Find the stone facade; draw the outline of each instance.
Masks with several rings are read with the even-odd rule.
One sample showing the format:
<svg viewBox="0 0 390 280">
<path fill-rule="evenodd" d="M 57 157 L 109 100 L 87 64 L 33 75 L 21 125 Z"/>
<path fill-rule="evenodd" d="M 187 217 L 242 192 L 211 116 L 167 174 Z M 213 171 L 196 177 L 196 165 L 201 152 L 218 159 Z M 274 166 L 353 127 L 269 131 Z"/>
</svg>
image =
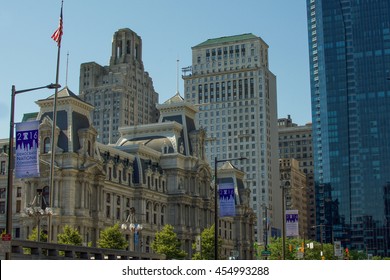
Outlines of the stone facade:
<svg viewBox="0 0 390 280">
<path fill-rule="evenodd" d="M 89 62 L 81 64 L 80 69 L 80 81 L 79 86 L 80 98 L 91 104 L 95 107 L 92 113 L 92 122 L 98 133 L 98 141 L 105 144 L 111 144 L 116 142 L 120 136 L 118 128 L 124 126 L 140 125 L 151 123 L 156 123 L 158 119 L 158 112 L 155 105 L 158 103 L 158 93 L 155 92 L 152 79 L 145 70 L 142 59 L 142 39 L 133 31 L 127 28 L 123 28 L 114 33 L 112 44 L 112 51 L 109 66 L 102 66 L 94 62 Z"/>
<path fill-rule="evenodd" d="M 198 124 L 207 130 L 207 136 L 206 155 L 209 162 L 213 163 L 215 156 L 219 159 L 227 159 L 244 157 L 248 159 L 233 162 L 246 173 L 246 187 L 251 190 L 251 206 L 257 214 L 257 220 L 255 228 L 257 242 L 262 243 L 266 240 L 265 235 L 281 236 L 282 214 L 280 208 L 280 199 L 281 195 L 277 151 L 277 103 L 276 78 L 269 68 L 268 45 L 259 37 L 252 34 L 240 34 L 240 35 L 212 38 L 192 47 L 192 65 L 183 69 L 185 100 L 197 105 L 199 109 L 197 120 Z M 264 229 L 263 219 L 270 220 L 269 230 Z M 269 209 L 265 218 L 264 206 Z"/>
<path fill-rule="evenodd" d="M 314 240 L 316 239 L 316 206 L 314 186 L 314 162 L 313 155 L 312 132 L 312 124 L 308 123 L 304 125 L 296 125 L 288 114 L 287 118 L 282 118 L 278 119 L 279 145 L 279 155 L 280 159 L 296 159 L 299 163 L 299 170 L 306 174 L 306 179 L 307 187 L 306 185 L 307 201 L 307 227 L 308 231 L 306 237 L 307 238 Z"/>
<path fill-rule="evenodd" d="M 299 219 L 298 223 L 299 229 L 299 238 L 305 239 L 309 237 L 309 232 L 310 228 L 308 222 L 309 213 L 308 194 L 307 187 L 306 174 L 299 170 L 299 162 L 291 157 L 287 159 L 280 159 L 280 168 L 281 182 L 285 182 L 288 181 L 289 183 L 288 187 L 285 187 L 285 210 L 298 210 Z"/>
</svg>

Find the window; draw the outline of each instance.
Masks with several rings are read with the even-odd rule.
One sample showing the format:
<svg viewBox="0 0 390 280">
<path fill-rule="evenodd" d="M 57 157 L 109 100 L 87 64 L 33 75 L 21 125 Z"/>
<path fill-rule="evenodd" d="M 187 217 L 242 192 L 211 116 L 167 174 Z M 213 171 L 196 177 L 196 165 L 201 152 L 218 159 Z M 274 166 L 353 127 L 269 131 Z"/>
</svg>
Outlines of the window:
<svg viewBox="0 0 390 280">
<path fill-rule="evenodd" d="M 49 203 L 50 199 L 49 194 L 49 188 L 50 187 L 46 186 L 42 189 L 42 209 L 46 209 L 44 208 L 49 207 Z"/>
<path fill-rule="evenodd" d="M 153 220 L 153 224 L 157 224 L 157 215 L 159 206 L 157 204 L 155 205 L 154 206 Z"/>
<path fill-rule="evenodd" d="M 16 203 L 16 213 L 20 213 L 21 211 L 21 200 L 17 200 Z"/>
<path fill-rule="evenodd" d="M 5 201 L 0 201 L 0 214 L 5 214 Z"/>
<path fill-rule="evenodd" d="M 120 208 L 117 208 L 116 211 L 116 219 L 119 220 L 120 220 Z"/>
<path fill-rule="evenodd" d="M 147 202 L 146 209 L 146 222 L 149 223 L 150 221 L 150 207 L 151 209 L 150 205 L 150 201 L 148 204 Z"/>
<path fill-rule="evenodd" d="M 49 137 L 46 137 L 44 140 L 44 146 L 43 153 L 48 153 L 51 149 L 51 141 Z"/>
<path fill-rule="evenodd" d="M 6 170 L 6 161 L 4 160 L 1 161 L 0 170 L 0 175 L 5 175 L 6 173 L 5 168 Z"/>
<path fill-rule="evenodd" d="M 6 198 L 6 188 L 0 188 L 0 198 L 2 198 L 2 199 Z"/>
<path fill-rule="evenodd" d="M 165 210 L 165 206 L 162 206 L 161 211 L 161 225 L 164 225 L 164 218 Z"/>
<path fill-rule="evenodd" d="M 110 206 L 107 205 L 106 208 L 106 217 L 109 218 L 110 218 Z"/>
</svg>

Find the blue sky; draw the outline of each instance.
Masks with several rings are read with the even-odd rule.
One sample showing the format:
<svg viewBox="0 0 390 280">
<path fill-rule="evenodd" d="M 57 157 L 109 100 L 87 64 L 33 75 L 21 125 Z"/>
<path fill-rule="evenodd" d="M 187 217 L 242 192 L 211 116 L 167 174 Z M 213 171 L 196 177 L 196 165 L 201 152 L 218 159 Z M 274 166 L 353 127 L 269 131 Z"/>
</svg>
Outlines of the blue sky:
<svg viewBox="0 0 390 280">
<path fill-rule="evenodd" d="M 143 60 L 145 69 L 153 79 L 155 89 L 160 95 L 159 102 L 163 102 L 176 93 L 178 58 L 180 68 L 191 65 L 192 47 L 210 38 L 250 33 L 260 37 L 269 45 L 269 59 L 270 69 L 277 77 L 278 117 L 286 117 L 289 113 L 295 122 L 302 125 L 311 121 L 309 67 L 305 0 L 212 0 L 183 1 L 175 0 L 112 0 L 108 1 L 80 0 L 64 0 L 64 34 L 62 40 L 60 70 L 60 85 L 66 86 L 66 78 L 67 52 L 69 54 L 67 86 L 78 95 L 79 83 L 79 71 L 81 63 L 94 61 L 101 65 L 108 65 L 111 53 L 111 42 L 114 32 L 121 28 L 129 28 L 136 32 L 143 39 Z M 0 14 L 0 138 L 9 138 L 10 98 L 12 84 L 19 90 L 33 88 L 55 82 L 57 51 L 57 45 L 50 37 L 58 25 L 61 0 L 14 0 L 2 2 Z M 45 89 L 16 95 L 15 122 L 20 122 L 24 113 L 39 111 L 35 101 L 49 97 L 54 91 Z M 183 82 L 180 78 L 179 91 L 183 95 Z"/>
</svg>

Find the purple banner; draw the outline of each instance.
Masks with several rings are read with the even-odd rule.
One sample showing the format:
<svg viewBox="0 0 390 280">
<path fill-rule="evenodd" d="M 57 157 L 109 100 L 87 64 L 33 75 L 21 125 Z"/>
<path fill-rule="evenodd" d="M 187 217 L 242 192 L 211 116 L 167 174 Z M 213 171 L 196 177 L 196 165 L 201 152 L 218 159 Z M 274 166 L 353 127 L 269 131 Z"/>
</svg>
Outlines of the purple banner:
<svg viewBox="0 0 390 280">
<path fill-rule="evenodd" d="M 235 198 L 234 183 L 226 183 L 222 184 L 219 184 L 218 188 L 219 194 L 219 208 L 220 210 L 219 215 L 220 217 L 231 216 L 235 216 Z"/>
<path fill-rule="evenodd" d="M 40 177 L 39 168 L 39 137 L 38 133 L 39 127 L 39 121 L 33 121 L 29 122 L 16 123 L 16 138 L 15 161 L 15 178 Z"/>
<path fill-rule="evenodd" d="M 286 220 L 286 236 L 289 237 L 299 236 L 298 217 L 298 210 L 286 210 L 285 216 Z"/>
</svg>

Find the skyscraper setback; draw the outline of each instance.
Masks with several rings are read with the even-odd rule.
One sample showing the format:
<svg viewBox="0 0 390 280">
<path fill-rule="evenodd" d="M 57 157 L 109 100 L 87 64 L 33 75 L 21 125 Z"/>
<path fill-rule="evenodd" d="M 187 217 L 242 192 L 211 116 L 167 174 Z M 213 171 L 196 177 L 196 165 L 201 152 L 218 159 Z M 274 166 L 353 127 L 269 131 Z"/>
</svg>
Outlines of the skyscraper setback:
<svg viewBox="0 0 390 280">
<path fill-rule="evenodd" d="M 207 130 L 206 156 L 212 167 L 216 159 L 223 160 L 242 157 L 248 158 L 242 161 L 232 161 L 237 167 L 246 173 L 247 188 L 251 191 L 251 206 L 257 214 L 256 233 L 258 243 L 263 241 L 265 235 L 280 234 L 281 224 L 281 194 L 279 180 L 278 143 L 276 100 L 276 76 L 269 70 L 268 57 L 268 46 L 261 38 L 251 34 L 222 37 L 211 39 L 192 47 L 192 65 L 183 69 L 185 100 L 199 105 L 198 123 Z"/>
<path fill-rule="evenodd" d="M 334 240 L 341 241 L 344 248 L 360 250 L 375 255 L 390 256 L 390 150 L 389 146 L 390 134 L 389 124 L 390 116 L 390 14 L 390 1 L 314 0 L 307 0 L 311 87 L 313 133 L 313 143 L 314 149 L 317 219 L 317 230 L 323 233 L 323 240 L 330 242 Z"/>
</svg>

